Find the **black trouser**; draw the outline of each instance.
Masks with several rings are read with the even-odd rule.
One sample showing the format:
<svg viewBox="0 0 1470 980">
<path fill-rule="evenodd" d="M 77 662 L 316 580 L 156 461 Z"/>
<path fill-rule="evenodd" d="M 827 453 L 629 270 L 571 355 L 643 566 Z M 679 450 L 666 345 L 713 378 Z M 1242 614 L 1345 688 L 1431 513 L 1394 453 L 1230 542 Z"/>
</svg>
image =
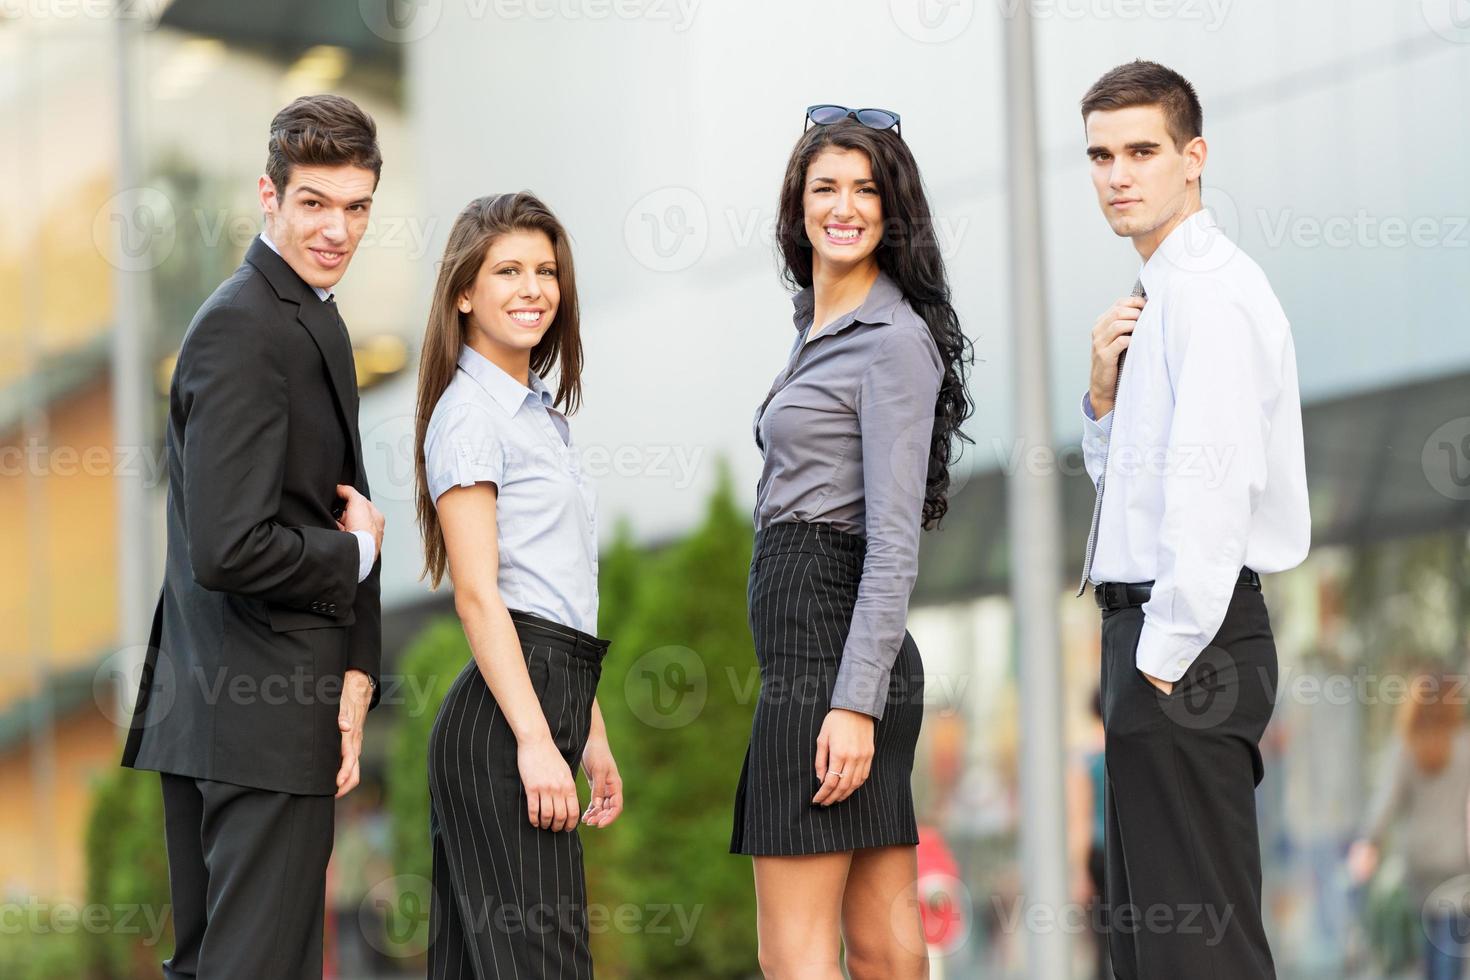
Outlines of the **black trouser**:
<svg viewBox="0 0 1470 980">
<path fill-rule="evenodd" d="M 176 943 L 174 955 L 162 965 L 167 980 L 197 977 L 207 980 L 321 980 L 323 969 L 325 874 L 333 843 L 334 797 L 301 796 L 164 773 L 161 778 Z"/>
<path fill-rule="evenodd" d="M 1239 585 L 1218 634 L 1165 696 L 1136 668 L 1136 650 L 1144 616 L 1139 605 L 1113 609 L 1103 613 L 1101 689 L 1106 742 L 1106 880 L 1105 909 L 1113 971 L 1119 980 L 1222 980 L 1274 978 L 1274 967 L 1261 919 L 1261 874 L 1254 791 L 1264 773 L 1258 744 L 1274 707 L 1278 661 L 1260 589 Z"/>
</svg>

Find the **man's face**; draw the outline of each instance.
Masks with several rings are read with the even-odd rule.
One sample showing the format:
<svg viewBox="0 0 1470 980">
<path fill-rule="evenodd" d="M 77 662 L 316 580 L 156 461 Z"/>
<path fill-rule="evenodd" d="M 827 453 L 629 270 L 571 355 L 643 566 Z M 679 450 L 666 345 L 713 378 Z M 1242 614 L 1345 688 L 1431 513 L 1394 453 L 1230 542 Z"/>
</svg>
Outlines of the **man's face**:
<svg viewBox="0 0 1470 980">
<path fill-rule="evenodd" d="M 1179 149 L 1168 132 L 1162 107 L 1149 105 L 1089 113 L 1085 120 L 1088 156 L 1091 163 L 1091 174 L 1101 210 L 1116 235 L 1137 239 L 1162 238 L 1178 219 L 1197 208 L 1199 176 L 1203 168 L 1206 153 L 1203 137 L 1195 137 Z"/>
<path fill-rule="evenodd" d="M 266 233 L 293 270 L 310 286 L 330 290 L 340 281 L 366 229 L 376 180 L 372 170 L 350 165 L 329 166 L 297 166 L 292 169 L 283 194 L 266 175 L 259 181 L 260 203 L 265 216 Z"/>
</svg>

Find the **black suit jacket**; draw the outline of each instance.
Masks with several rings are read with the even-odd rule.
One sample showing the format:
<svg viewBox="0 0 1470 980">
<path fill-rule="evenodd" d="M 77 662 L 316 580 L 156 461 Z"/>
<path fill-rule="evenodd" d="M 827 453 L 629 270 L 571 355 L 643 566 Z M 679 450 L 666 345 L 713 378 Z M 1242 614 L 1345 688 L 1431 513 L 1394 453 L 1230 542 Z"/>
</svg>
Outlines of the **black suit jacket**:
<svg viewBox="0 0 1470 980">
<path fill-rule="evenodd" d="M 199 309 L 182 343 L 171 386 L 166 448 L 169 477 L 166 568 L 122 765 L 302 795 L 334 794 L 341 744 L 337 715 L 344 670 L 357 667 L 378 680 L 380 668 L 379 564 L 360 585 L 357 537 L 336 529 L 337 483 L 349 483 L 369 494 L 361 458 L 354 360 L 349 340 L 337 314 L 270 248 L 256 238 L 239 268 Z"/>
</svg>

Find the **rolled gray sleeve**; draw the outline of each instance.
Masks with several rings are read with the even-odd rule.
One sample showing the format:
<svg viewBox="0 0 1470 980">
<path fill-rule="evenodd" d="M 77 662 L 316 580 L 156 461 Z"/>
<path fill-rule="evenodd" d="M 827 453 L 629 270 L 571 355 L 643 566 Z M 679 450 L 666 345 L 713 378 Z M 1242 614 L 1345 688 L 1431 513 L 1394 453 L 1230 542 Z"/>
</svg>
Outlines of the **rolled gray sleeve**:
<svg viewBox="0 0 1470 980">
<path fill-rule="evenodd" d="M 881 718 L 888 698 L 890 674 L 905 636 L 909 598 L 916 578 L 919 536 L 936 402 L 943 373 L 938 351 L 922 323 L 914 330 L 896 324 L 862 375 L 857 406 L 863 460 L 866 548 L 860 585 L 830 704 Z"/>
</svg>

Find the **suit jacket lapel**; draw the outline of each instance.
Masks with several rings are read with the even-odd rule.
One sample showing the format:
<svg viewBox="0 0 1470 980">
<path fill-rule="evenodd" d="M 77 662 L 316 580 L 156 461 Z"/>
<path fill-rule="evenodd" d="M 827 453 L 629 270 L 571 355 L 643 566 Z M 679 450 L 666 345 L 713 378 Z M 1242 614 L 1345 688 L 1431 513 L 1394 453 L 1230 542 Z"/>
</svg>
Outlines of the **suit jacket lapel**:
<svg viewBox="0 0 1470 980">
<path fill-rule="evenodd" d="M 316 343 L 326 365 L 339 414 L 352 449 L 355 472 L 359 483 L 364 472 L 358 425 L 358 398 L 353 354 L 345 328 L 340 324 L 334 308 L 320 300 L 315 293 L 280 256 L 256 237 L 247 251 L 245 259 L 260 271 L 272 285 L 281 301 L 296 305 L 295 317 Z"/>
</svg>

